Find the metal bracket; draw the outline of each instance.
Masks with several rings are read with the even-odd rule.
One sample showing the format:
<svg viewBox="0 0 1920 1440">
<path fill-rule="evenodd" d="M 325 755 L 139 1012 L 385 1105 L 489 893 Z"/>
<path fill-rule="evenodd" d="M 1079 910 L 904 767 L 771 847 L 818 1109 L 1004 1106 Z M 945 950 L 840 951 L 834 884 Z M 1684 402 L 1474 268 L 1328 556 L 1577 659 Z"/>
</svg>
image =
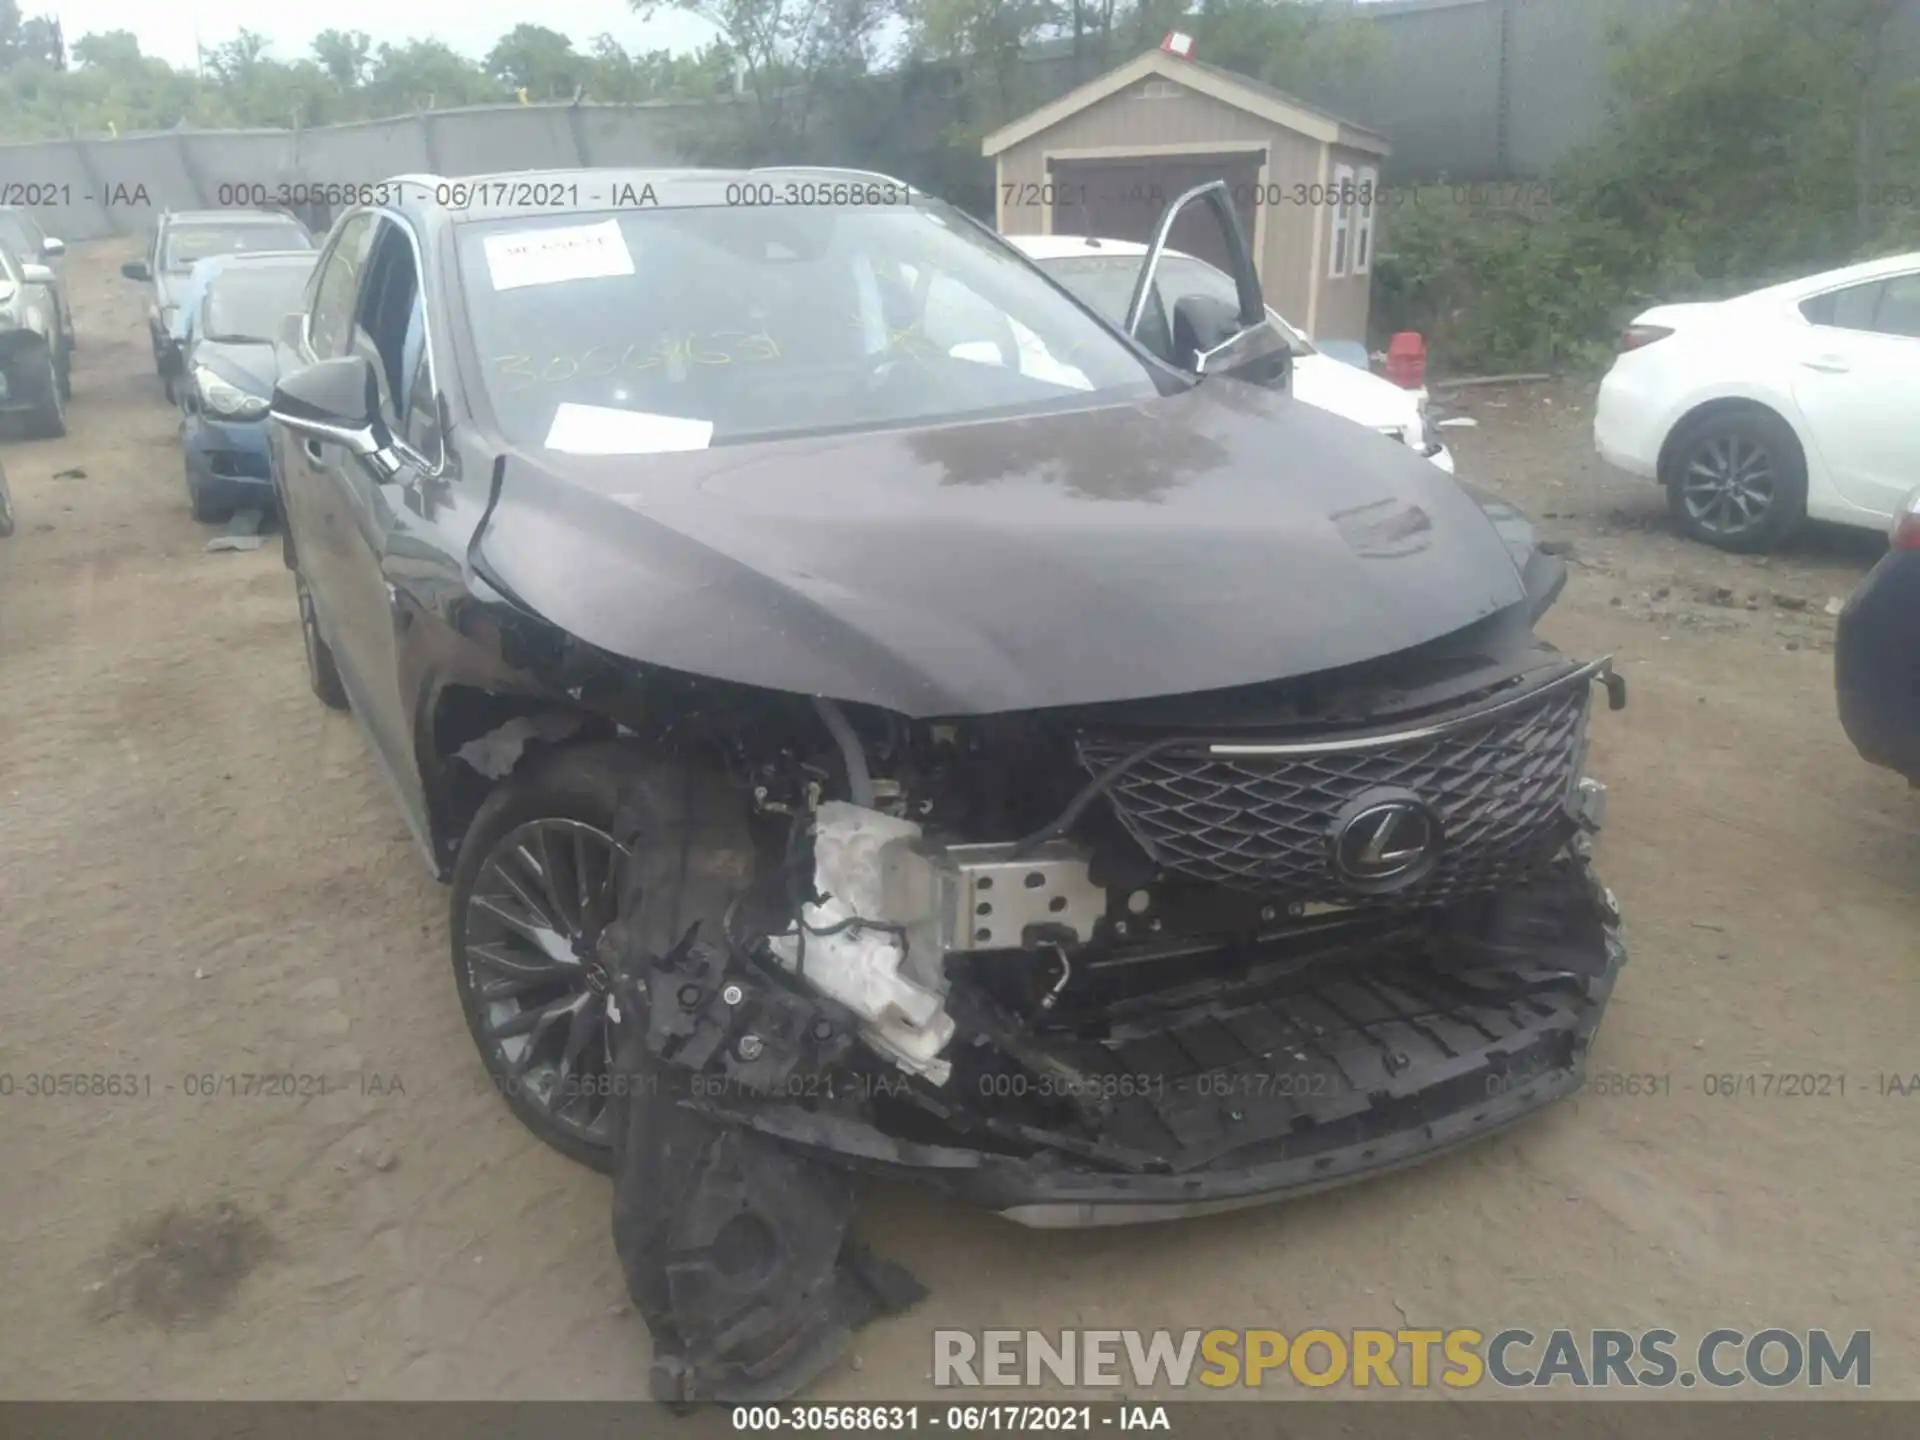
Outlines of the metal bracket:
<svg viewBox="0 0 1920 1440">
<path fill-rule="evenodd" d="M 1073 844 L 1054 840 L 1016 857 L 1014 844 L 1002 843 L 950 846 L 934 859 L 939 891 L 940 944 L 946 951 L 976 951 L 1025 948 L 1025 931 L 1034 926 L 1069 929 L 1081 943 L 1089 942 L 1108 908 L 1108 893 L 1089 879 L 1087 855 Z"/>
</svg>

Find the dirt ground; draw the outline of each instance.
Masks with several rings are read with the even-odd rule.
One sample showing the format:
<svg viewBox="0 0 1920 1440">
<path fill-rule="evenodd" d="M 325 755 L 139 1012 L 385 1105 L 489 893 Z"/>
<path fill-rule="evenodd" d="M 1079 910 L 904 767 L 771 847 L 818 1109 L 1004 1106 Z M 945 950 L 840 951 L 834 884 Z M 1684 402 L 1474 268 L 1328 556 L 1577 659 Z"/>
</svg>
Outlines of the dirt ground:
<svg viewBox="0 0 1920 1440">
<path fill-rule="evenodd" d="M 208 532 L 189 518 L 173 421 L 148 363 L 138 287 L 116 275 L 121 247 L 78 246 L 70 264 L 80 339 L 70 438 L 4 447 L 21 526 L 0 548 L 0 1077 L 13 1077 L 0 1105 L 0 1394 L 10 1397 L 642 1397 L 647 1337 L 625 1300 L 610 1244 L 608 1184 L 531 1141 L 488 1090 L 455 1003 L 440 889 L 426 874 L 351 719 L 321 709 L 306 689 L 292 590 L 277 550 L 203 554 Z M 847 1399 L 928 1396 L 934 1327 L 1670 1326 L 1688 1343 L 1715 1326 L 1872 1329 L 1876 1394 L 1920 1397 L 1910 1279 L 1920 1193 L 1920 1099 L 1879 1094 L 1876 1076 L 1920 1072 L 1920 795 L 1856 759 L 1833 717 L 1828 606 L 1872 564 L 1874 538 L 1818 535 L 1771 561 L 1720 557 L 1669 533 L 1653 487 L 1608 474 L 1589 454 L 1590 394 L 1546 387 L 1469 394 L 1478 429 L 1452 432 L 1462 472 L 1528 508 L 1573 558 L 1573 581 L 1547 628 L 1570 651 L 1615 654 L 1633 692 L 1626 712 L 1596 716 L 1595 768 L 1613 787 L 1602 865 L 1624 908 L 1633 955 L 1599 1040 L 1594 1069 L 1669 1076 L 1669 1094 L 1572 1101 L 1500 1138 L 1393 1178 L 1288 1205 L 1137 1231 L 1034 1233 L 908 1189 L 873 1188 L 860 1213 L 866 1235 L 931 1287 L 921 1308 L 871 1329 L 817 1395 Z M 1844 1074 L 1845 1096 L 1708 1095 L 1708 1075 Z M 237 1094 L 218 1076 L 328 1076 L 331 1094 Z M 28 1096 L 33 1075 L 119 1076 L 122 1095 Z"/>
</svg>

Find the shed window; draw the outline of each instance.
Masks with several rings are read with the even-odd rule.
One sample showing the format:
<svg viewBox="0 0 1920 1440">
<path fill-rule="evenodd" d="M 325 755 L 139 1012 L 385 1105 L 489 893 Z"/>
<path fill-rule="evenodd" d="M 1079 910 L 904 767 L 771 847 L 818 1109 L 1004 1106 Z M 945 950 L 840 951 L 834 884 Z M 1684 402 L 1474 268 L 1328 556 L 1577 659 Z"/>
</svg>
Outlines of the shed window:
<svg viewBox="0 0 1920 1440">
<path fill-rule="evenodd" d="M 1351 265 L 1350 249 L 1353 232 L 1355 175 L 1354 169 L 1347 165 L 1335 165 L 1330 200 L 1332 207 L 1332 239 L 1329 275 L 1334 279 L 1349 275 Z"/>
<path fill-rule="evenodd" d="M 1353 274 L 1364 275 L 1369 274 L 1374 248 L 1374 230 L 1378 183 L 1378 170 L 1374 167 L 1364 167 L 1359 170 L 1354 202 L 1357 217 L 1353 235 Z"/>
<path fill-rule="evenodd" d="M 1141 92 L 1143 98 L 1152 99 L 1178 98 L 1182 90 L 1176 83 L 1166 80 L 1156 79 L 1147 81 Z"/>
</svg>

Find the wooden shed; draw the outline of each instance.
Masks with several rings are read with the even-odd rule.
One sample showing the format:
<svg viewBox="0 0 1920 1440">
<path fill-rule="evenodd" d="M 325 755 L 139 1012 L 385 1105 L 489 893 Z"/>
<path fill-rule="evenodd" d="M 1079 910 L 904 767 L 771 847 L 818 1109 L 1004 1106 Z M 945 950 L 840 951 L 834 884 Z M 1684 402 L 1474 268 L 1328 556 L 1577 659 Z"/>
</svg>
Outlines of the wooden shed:
<svg viewBox="0 0 1920 1440">
<path fill-rule="evenodd" d="M 1148 52 L 986 136 L 982 152 L 996 162 L 996 226 L 1004 234 L 1074 234 L 1146 242 L 1165 204 L 1191 186 L 1218 178 L 1230 182 L 1270 306 L 1315 339 L 1366 340 L 1372 263 L 1379 244 L 1378 170 L 1391 149 L 1384 138 L 1253 80 L 1161 49 Z M 1218 263 L 1217 227 L 1202 218 L 1182 219 L 1171 242 Z"/>
</svg>

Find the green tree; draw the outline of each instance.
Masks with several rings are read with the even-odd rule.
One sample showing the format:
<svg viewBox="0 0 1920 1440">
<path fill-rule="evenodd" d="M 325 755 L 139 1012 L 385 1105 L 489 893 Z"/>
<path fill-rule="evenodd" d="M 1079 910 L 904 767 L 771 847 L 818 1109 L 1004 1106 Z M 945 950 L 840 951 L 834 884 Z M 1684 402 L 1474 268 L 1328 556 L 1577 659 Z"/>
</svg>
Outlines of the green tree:
<svg viewBox="0 0 1920 1440">
<path fill-rule="evenodd" d="M 317 34 L 311 47 L 315 59 L 341 91 L 352 91 L 364 83 L 371 61 L 372 41 L 364 31 L 329 29 Z"/>
<path fill-rule="evenodd" d="M 365 89 L 367 115 L 393 115 L 431 107 L 444 108 L 496 102 L 509 97 L 507 91 L 476 62 L 455 52 L 441 41 L 416 39 L 399 46 L 383 43 L 376 48 Z"/>
<path fill-rule="evenodd" d="M 587 60 L 576 52 L 567 36 L 542 26 L 522 22 L 500 39 L 485 58 L 487 72 L 515 92 L 524 90 L 530 100 L 569 99 L 591 72 Z"/>
<path fill-rule="evenodd" d="M 628 0 L 643 19 L 671 9 L 696 16 L 714 27 L 740 78 L 746 104 L 686 138 L 704 158 L 746 164 L 813 161 L 822 143 L 814 122 L 833 96 L 870 69 L 881 25 L 890 13 L 882 0 Z"/>
<path fill-rule="evenodd" d="M 1374 315 L 1384 327 L 1423 329 L 1447 364 L 1507 369 L 1604 356 L 1611 332 L 1635 310 L 1656 300 L 1711 298 L 1843 264 L 1863 254 L 1920 246 L 1920 208 L 1887 202 L 1875 192 L 1890 181 L 1909 194 L 1920 167 L 1920 88 L 1884 59 L 1898 0 L 1829 0 L 1817 9 L 1791 0 L 1695 0 L 1667 24 L 1615 36 L 1610 123 L 1595 140 L 1571 153 L 1552 179 L 1555 205 L 1525 209 L 1447 200 L 1445 191 L 1387 209 Z"/>
<path fill-rule="evenodd" d="M 72 45 L 74 61 L 80 65 L 125 73 L 138 68 L 144 61 L 137 37 L 125 29 L 87 34 Z"/>
</svg>

